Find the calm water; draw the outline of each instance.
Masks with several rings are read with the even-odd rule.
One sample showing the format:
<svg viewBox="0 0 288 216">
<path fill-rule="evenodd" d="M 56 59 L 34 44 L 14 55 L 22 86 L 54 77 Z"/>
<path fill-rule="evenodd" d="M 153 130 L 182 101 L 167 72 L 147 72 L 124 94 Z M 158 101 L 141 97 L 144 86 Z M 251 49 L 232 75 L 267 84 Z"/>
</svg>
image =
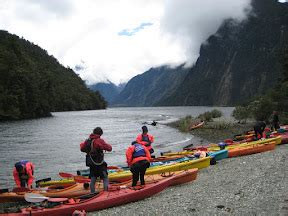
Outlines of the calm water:
<svg viewBox="0 0 288 216">
<path fill-rule="evenodd" d="M 53 113 L 53 117 L 33 120 L 0 123 L 0 188 L 9 187 L 13 187 L 14 183 L 12 175 L 12 170 L 15 163 L 23 158 L 32 161 L 36 167 L 35 174 L 36 180 L 42 178 L 51 177 L 55 179 L 59 179 L 58 173 L 62 171 L 74 173 L 79 169 L 85 169 L 85 154 L 80 152 L 79 147 L 80 142 L 86 139 L 95 127 L 99 126 L 103 128 L 104 133 L 101 137 L 108 143 L 112 144 L 113 149 L 112 153 L 105 153 L 105 159 L 109 165 L 114 165 L 125 164 L 125 150 L 141 131 L 142 123 L 154 120 L 160 123 L 155 127 L 148 125 L 149 132 L 155 137 L 154 147 L 156 155 L 168 150 L 181 150 L 183 146 L 192 143 L 196 144 L 202 142 L 207 142 L 189 134 L 181 133 L 177 130 L 169 127 L 164 124 L 189 115 L 196 116 L 201 113 L 214 109 L 215 107 L 144 107 L 132 108 L 109 108 L 105 110 L 84 111 L 72 112 L 61 112 Z M 229 118 L 233 108 L 227 107 L 223 108 L 216 108 L 222 111 L 225 117 Z"/>
</svg>

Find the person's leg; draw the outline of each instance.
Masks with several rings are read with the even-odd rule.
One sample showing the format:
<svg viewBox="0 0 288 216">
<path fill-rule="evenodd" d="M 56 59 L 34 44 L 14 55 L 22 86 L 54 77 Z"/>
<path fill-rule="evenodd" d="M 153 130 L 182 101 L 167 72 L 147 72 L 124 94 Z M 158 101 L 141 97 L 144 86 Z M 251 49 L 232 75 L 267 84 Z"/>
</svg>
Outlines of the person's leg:
<svg viewBox="0 0 288 216">
<path fill-rule="evenodd" d="M 90 188 L 90 192 L 93 193 L 95 193 L 95 189 L 96 177 L 95 176 L 91 176 Z"/>
<path fill-rule="evenodd" d="M 141 161 L 140 177 L 140 179 L 141 185 L 145 185 L 145 176 L 146 170 L 150 165 L 151 164 L 147 161 Z"/>
<path fill-rule="evenodd" d="M 136 186 L 139 179 L 139 173 L 140 175 L 139 171 L 139 167 L 138 163 L 136 163 L 132 165 L 130 170 L 132 173 L 132 186 Z"/>
<path fill-rule="evenodd" d="M 104 170 L 103 173 L 103 186 L 105 191 L 108 191 L 109 182 L 108 175 L 106 170 Z"/>
</svg>

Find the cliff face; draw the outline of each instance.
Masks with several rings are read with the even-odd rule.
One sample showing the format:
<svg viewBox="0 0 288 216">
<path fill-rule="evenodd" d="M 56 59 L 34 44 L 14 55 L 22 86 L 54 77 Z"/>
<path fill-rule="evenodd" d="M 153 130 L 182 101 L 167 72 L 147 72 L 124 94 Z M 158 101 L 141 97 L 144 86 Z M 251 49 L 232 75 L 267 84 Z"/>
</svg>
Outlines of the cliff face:
<svg viewBox="0 0 288 216">
<path fill-rule="evenodd" d="M 263 94 L 269 89 L 276 85 L 282 73 L 281 65 L 279 61 L 279 52 L 284 44 L 288 42 L 285 39 L 286 31 L 288 24 L 288 6 L 273 0 L 252 0 L 253 11 L 246 20 L 241 23 L 237 23 L 232 20 L 227 20 L 219 29 L 216 34 L 210 37 L 205 44 L 201 46 L 200 55 L 195 65 L 189 72 L 187 76 L 183 82 L 172 95 L 162 99 L 156 104 L 161 105 L 234 105 L 245 101 L 258 94 Z"/>
<path fill-rule="evenodd" d="M 158 101 L 164 97 L 171 95 L 174 91 L 183 81 L 185 77 L 189 70 L 180 66 L 176 68 L 171 68 L 164 66 L 157 68 L 153 68 L 144 73 L 133 78 L 129 81 L 123 90 L 119 95 L 115 97 L 111 104 L 114 106 L 151 106 L 155 105 Z"/>
</svg>

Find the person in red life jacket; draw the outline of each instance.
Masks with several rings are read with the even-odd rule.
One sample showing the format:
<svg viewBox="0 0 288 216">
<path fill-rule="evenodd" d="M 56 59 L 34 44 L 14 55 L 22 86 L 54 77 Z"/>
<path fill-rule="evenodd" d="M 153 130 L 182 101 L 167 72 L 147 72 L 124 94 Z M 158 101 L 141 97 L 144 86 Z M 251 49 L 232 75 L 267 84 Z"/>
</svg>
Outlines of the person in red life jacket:
<svg viewBox="0 0 288 216">
<path fill-rule="evenodd" d="M 136 137 L 136 141 L 141 144 L 143 145 L 149 150 L 150 154 L 154 153 L 154 150 L 151 145 L 154 141 L 154 136 L 153 136 L 149 134 L 148 135 L 148 130 L 147 126 L 143 126 L 142 129 L 142 134 L 140 134 Z"/>
<path fill-rule="evenodd" d="M 19 187 L 27 187 L 28 189 L 32 189 L 32 186 L 34 178 L 33 176 L 34 172 L 34 167 L 33 163 L 26 160 L 21 160 L 15 164 L 13 171 L 14 180 L 18 188 Z"/>
<path fill-rule="evenodd" d="M 133 141 L 131 147 L 130 145 L 126 151 L 126 155 L 127 163 L 133 175 L 132 187 L 136 186 L 140 175 L 140 181 L 141 185 L 145 185 L 145 181 L 144 177 L 146 170 L 150 165 L 151 156 L 149 150 L 144 146 L 140 144 L 136 141 Z"/>
<path fill-rule="evenodd" d="M 103 133 L 103 131 L 100 127 L 96 127 L 93 131 L 93 132 L 86 141 L 81 143 L 80 146 L 80 150 L 87 153 L 86 158 L 86 160 L 89 156 L 92 162 L 92 165 L 89 165 L 90 169 L 90 173 L 89 177 L 91 178 L 90 189 L 91 193 L 95 193 L 95 183 L 97 178 L 99 177 L 103 180 L 104 190 L 108 191 L 109 180 L 108 179 L 107 164 L 104 160 L 104 150 L 109 152 L 113 150 L 111 145 L 106 143 L 102 138 L 100 138 Z M 86 162 L 87 164 L 87 159 Z"/>
</svg>

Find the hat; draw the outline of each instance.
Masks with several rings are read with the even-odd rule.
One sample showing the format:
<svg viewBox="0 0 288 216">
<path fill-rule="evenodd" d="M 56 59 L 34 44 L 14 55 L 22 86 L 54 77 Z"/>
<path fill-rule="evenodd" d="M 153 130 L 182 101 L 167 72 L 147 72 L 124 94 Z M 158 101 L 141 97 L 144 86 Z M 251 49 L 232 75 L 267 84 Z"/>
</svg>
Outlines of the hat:
<svg viewBox="0 0 288 216">
<path fill-rule="evenodd" d="M 18 162 L 18 163 L 15 164 L 15 167 L 18 173 L 21 172 L 22 172 L 23 168 L 23 165 L 22 164 Z"/>
<path fill-rule="evenodd" d="M 142 126 L 142 131 L 144 132 L 148 132 L 148 130 L 147 126 Z"/>
<path fill-rule="evenodd" d="M 133 141 L 131 144 L 131 145 L 138 144 L 138 142 L 137 141 Z"/>
<path fill-rule="evenodd" d="M 96 134 L 101 136 L 103 133 L 103 129 L 102 131 L 101 127 L 97 127 L 93 130 L 93 134 Z"/>
</svg>

